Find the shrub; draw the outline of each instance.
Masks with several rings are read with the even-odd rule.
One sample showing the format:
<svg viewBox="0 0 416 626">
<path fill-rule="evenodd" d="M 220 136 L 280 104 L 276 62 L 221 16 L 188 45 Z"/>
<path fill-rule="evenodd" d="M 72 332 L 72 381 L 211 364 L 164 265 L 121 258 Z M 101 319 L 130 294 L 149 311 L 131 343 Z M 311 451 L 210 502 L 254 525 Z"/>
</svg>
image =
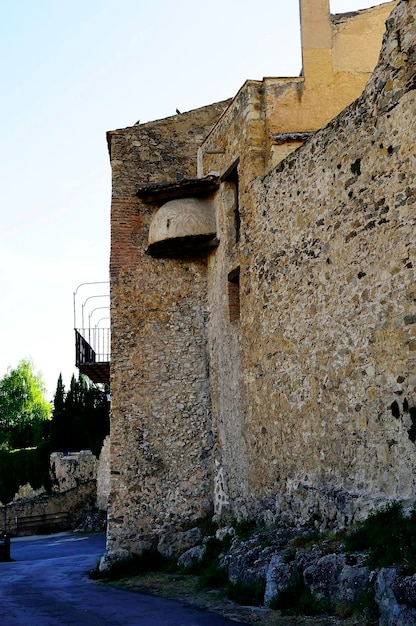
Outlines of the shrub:
<svg viewBox="0 0 416 626">
<path fill-rule="evenodd" d="M 228 579 L 225 569 L 221 566 L 219 558 L 223 548 L 222 542 L 211 536 L 205 543 L 205 552 L 200 562 L 196 563 L 191 569 L 191 573 L 199 576 L 199 584 L 201 588 L 217 588 L 222 587 L 227 583 Z"/>
<path fill-rule="evenodd" d="M 395 565 L 402 565 L 408 567 L 411 572 L 416 572 L 416 513 L 414 509 L 409 516 L 404 514 L 400 503 L 394 502 L 370 514 L 366 521 L 348 535 L 345 540 L 344 544 L 346 552 L 359 551 L 367 551 L 365 563 L 371 567 L 377 568 Z"/>
<path fill-rule="evenodd" d="M 251 583 L 245 583 L 241 582 L 233 583 L 228 583 L 226 590 L 227 596 L 232 600 L 242 605 L 257 606 L 262 605 L 264 599 L 265 585 L 264 581 L 254 581 Z"/>
<path fill-rule="evenodd" d="M 269 605 L 273 610 L 281 610 L 284 614 L 291 615 L 305 615 L 314 616 L 329 612 L 331 608 L 329 601 L 319 599 L 304 585 L 303 580 L 280 592 L 277 597 L 272 600 Z"/>
<path fill-rule="evenodd" d="M 89 577 L 94 580 L 103 579 L 111 581 L 119 580 L 124 578 L 141 575 L 145 573 L 165 571 L 169 569 L 171 565 L 170 561 L 161 555 L 158 551 L 152 550 L 148 550 L 139 555 L 134 555 L 128 558 L 115 562 L 109 569 L 104 572 L 100 572 L 98 566 L 89 572 Z"/>
<path fill-rule="evenodd" d="M 252 520 L 242 520 L 235 523 L 234 527 L 235 533 L 238 538 L 243 541 L 249 539 L 256 532 L 260 530 L 260 527 L 256 521 Z"/>
<path fill-rule="evenodd" d="M 28 483 L 35 489 L 43 487 L 48 491 L 50 487 L 49 468 L 49 457 L 50 451 L 47 443 L 43 443 L 36 448 L 23 449 L 10 451 L 6 450 L 0 450 L 0 502 L 7 503 L 11 501 L 21 485 Z"/>
</svg>

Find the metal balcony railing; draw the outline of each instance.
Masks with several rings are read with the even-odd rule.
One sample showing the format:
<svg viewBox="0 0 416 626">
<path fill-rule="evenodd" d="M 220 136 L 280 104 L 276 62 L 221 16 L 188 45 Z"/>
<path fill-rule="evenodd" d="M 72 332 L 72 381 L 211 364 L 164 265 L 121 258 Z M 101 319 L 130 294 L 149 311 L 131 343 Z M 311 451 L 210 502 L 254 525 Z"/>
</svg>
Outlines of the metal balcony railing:
<svg viewBox="0 0 416 626">
<path fill-rule="evenodd" d="M 109 384 L 110 380 L 110 328 L 89 328 L 87 329 L 75 329 L 75 341 L 76 349 L 75 362 L 81 373 L 87 376 L 95 383 L 100 383 Z"/>
<path fill-rule="evenodd" d="M 110 304 L 109 285 L 108 281 L 83 282 L 76 288 L 73 295 L 74 307 L 75 349 L 76 349 L 75 362 L 81 373 L 87 376 L 95 383 L 101 383 L 109 385 L 110 379 L 110 329 L 99 325 L 110 321 Z"/>
</svg>

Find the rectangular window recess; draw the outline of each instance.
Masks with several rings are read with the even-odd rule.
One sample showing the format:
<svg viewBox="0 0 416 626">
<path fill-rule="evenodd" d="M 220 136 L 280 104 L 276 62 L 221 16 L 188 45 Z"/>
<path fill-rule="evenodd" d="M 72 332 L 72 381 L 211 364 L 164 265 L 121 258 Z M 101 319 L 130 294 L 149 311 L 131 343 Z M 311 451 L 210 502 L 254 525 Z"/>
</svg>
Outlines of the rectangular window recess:
<svg viewBox="0 0 416 626">
<path fill-rule="evenodd" d="M 230 322 L 234 322 L 240 319 L 240 269 L 239 267 L 231 271 L 228 275 L 228 308 L 229 318 Z"/>
<path fill-rule="evenodd" d="M 221 177 L 221 181 L 226 182 L 233 182 L 238 183 L 238 172 L 239 158 L 237 158 L 232 164 L 224 173 Z"/>
<path fill-rule="evenodd" d="M 234 186 L 235 196 L 234 221 L 235 243 L 238 243 L 240 239 L 240 233 L 241 223 L 239 203 L 239 177 L 238 173 L 239 157 L 228 169 L 221 178 L 222 181 L 230 183 Z"/>
</svg>

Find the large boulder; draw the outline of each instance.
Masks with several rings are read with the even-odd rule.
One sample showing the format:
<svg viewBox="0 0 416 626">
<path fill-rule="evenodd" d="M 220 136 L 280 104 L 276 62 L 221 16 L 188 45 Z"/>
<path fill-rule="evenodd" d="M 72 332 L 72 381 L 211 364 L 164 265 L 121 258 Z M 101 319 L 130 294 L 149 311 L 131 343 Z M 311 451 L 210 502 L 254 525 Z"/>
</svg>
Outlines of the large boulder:
<svg viewBox="0 0 416 626">
<path fill-rule="evenodd" d="M 353 566 L 348 564 L 347 557 L 343 554 L 328 554 L 320 558 L 313 564 L 308 566 L 303 572 L 305 585 L 320 599 L 325 599 L 331 602 L 338 601 L 347 604 L 354 604 L 357 600 L 359 595 L 365 588 L 369 580 L 370 572 L 368 567 Z"/>
<path fill-rule="evenodd" d="M 189 549 L 180 556 L 177 562 L 177 565 L 185 569 L 190 569 L 200 563 L 203 559 L 206 552 L 206 544 L 195 546 Z"/>
<path fill-rule="evenodd" d="M 266 606 L 283 591 L 297 583 L 299 580 L 299 572 L 294 560 L 288 561 L 288 554 L 284 552 L 282 553 L 277 553 L 272 555 L 266 574 L 266 583 L 264 599 L 264 603 Z"/>
<path fill-rule="evenodd" d="M 197 527 L 185 531 L 164 533 L 160 538 L 157 547 L 159 553 L 166 558 L 171 559 L 177 559 L 178 557 L 189 549 L 197 545 L 202 543 L 203 537 L 201 529 Z"/>
<path fill-rule="evenodd" d="M 411 607 L 415 601 L 415 577 L 402 575 L 398 567 L 384 567 L 378 572 L 375 579 L 375 600 L 380 613 L 380 624 L 391 626 L 416 626 L 416 609 Z"/>
</svg>

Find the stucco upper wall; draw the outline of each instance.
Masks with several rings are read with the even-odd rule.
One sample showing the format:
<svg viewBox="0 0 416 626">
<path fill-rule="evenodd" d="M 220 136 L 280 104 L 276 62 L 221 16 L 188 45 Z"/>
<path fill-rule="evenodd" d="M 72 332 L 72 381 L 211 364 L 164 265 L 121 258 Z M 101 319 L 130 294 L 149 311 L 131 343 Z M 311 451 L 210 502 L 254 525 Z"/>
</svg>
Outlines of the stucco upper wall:
<svg viewBox="0 0 416 626">
<path fill-rule="evenodd" d="M 328 10 L 328 0 L 301 0 L 301 30 L 302 38 L 303 82 L 294 81 L 289 87 L 282 83 L 282 79 L 268 79 L 266 86 L 266 117 L 268 121 L 270 134 L 277 133 L 315 130 L 322 127 L 360 95 L 378 60 L 386 20 L 398 1 L 391 2 L 355 13 L 331 17 Z"/>
<path fill-rule="evenodd" d="M 394 8 L 397 4 L 398 0 L 350 14 L 331 15 L 333 28 L 332 61 L 334 71 L 365 73 L 371 73 L 374 69 L 379 56 L 384 28 L 380 28 L 380 24 L 384 24 Z"/>
<path fill-rule="evenodd" d="M 247 81 L 240 90 L 211 132 L 201 148 L 198 167 L 198 176 L 213 172 L 221 175 L 240 157 L 240 185 L 241 192 L 254 176 L 266 172 L 301 144 L 296 142 L 279 142 L 277 146 L 272 137 L 277 134 L 294 133 L 317 130 L 326 124 L 360 95 L 376 64 L 379 56 L 386 20 L 398 0 L 365 10 L 331 17 L 329 10 L 329 0 L 300 0 L 303 71 L 302 76 L 289 78 L 266 77 L 261 81 Z"/>
<path fill-rule="evenodd" d="M 353 12 L 334 15 L 330 14 L 329 0 L 300 0 L 301 37 L 303 64 L 303 75 L 307 76 L 310 71 L 314 74 L 314 70 L 316 63 L 315 56 L 312 51 L 332 50 L 332 64 L 335 71 L 343 71 L 355 73 L 372 72 L 376 64 L 381 44 L 382 35 L 384 28 L 380 29 L 380 24 L 384 24 L 398 0 L 394 0 L 374 7 Z"/>
</svg>

